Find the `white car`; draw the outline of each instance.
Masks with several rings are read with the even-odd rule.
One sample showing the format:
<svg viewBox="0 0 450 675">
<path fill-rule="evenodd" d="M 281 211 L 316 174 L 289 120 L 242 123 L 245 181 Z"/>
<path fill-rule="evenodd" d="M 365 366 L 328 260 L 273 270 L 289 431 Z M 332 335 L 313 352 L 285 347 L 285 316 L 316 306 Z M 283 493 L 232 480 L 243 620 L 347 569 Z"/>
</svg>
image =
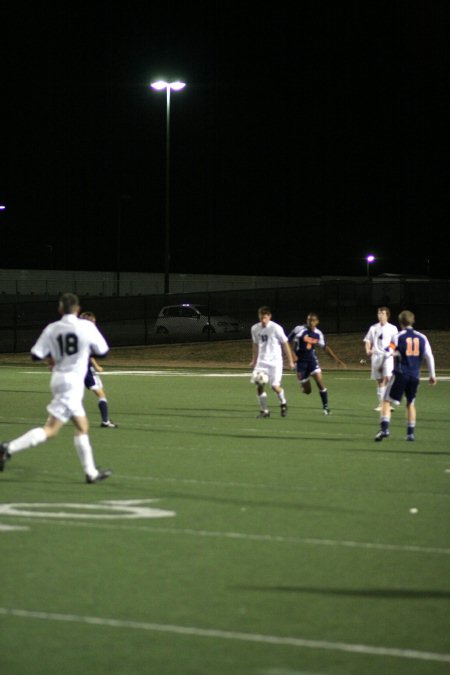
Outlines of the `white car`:
<svg viewBox="0 0 450 675">
<path fill-rule="evenodd" d="M 155 326 L 156 333 L 161 335 L 176 334 L 189 334 L 193 335 L 197 334 L 226 333 L 237 332 L 241 329 L 238 320 L 230 316 L 224 315 L 206 305 L 181 304 L 177 305 L 164 306 L 159 313 Z"/>
</svg>

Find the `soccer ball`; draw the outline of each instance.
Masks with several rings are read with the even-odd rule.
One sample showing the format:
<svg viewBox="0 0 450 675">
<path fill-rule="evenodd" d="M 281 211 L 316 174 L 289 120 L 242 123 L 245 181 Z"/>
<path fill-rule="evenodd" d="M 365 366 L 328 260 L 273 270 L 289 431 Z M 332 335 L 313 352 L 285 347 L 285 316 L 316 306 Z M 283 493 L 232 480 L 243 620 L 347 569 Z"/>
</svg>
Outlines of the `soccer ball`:
<svg viewBox="0 0 450 675">
<path fill-rule="evenodd" d="M 251 381 L 253 384 L 262 385 L 267 384 L 269 381 L 269 377 L 266 371 L 261 370 L 257 370 L 255 369 L 252 374 Z"/>
</svg>

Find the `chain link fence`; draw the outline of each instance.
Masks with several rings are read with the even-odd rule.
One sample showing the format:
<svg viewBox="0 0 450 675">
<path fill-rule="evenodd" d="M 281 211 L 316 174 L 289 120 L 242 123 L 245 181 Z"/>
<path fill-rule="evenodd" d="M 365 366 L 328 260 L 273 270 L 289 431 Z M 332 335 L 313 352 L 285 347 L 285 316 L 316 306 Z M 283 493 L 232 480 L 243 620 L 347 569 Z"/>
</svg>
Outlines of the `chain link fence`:
<svg viewBox="0 0 450 675">
<path fill-rule="evenodd" d="M 111 346 L 130 346 L 208 340 L 249 339 L 250 326 L 257 321 L 257 308 L 267 304 L 272 310 L 273 318 L 289 332 L 294 326 L 304 323 L 307 314 L 312 311 L 319 314 L 322 328 L 328 334 L 333 333 L 364 332 L 376 319 L 376 308 L 381 305 L 388 305 L 394 323 L 399 311 L 406 308 L 416 313 L 419 329 L 448 330 L 450 326 L 449 282 L 444 280 L 412 282 L 395 280 L 392 284 L 369 279 L 365 281 L 320 280 L 316 283 L 297 287 L 223 291 L 200 293 L 119 297 L 100 297 L 80 296 L 82 310 L 94 312 L 99 327 Z M 59 318 L 56 297 L 43 300 L 20 299 L 15 302 L 0 303 L 0 352 L 11 353 L 28 351 L 46 324 Z"/>
</svg>

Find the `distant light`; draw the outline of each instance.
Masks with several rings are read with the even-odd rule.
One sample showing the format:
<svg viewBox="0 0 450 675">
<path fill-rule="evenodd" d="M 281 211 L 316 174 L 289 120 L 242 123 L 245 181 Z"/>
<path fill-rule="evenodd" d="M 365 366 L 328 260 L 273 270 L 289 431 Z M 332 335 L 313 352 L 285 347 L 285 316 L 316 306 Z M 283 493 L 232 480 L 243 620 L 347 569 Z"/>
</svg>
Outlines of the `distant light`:
<svg viewBox="0 0 450 675">
<path fill-rule="evenodd" d="M 375 261 L 375 256 L 371 254 L 366 257 L 366 259 L 367 263 L 371 263 Z"/>
<path fill-rule="evenodd" d="M 161 90 L 169 88 L 176 91 L 183 89 L 187 85 L 183 82 L 177 81 L 169 83 L 163 80 L 159 80 L 150 84 L 151 87 L 156 90 Z"/>
<path fill-rule="evenodd" d="M 6 208 L 6 206 L 4 205 L 0 205 L 0 210 L 5 210 Z"/>
</svg>

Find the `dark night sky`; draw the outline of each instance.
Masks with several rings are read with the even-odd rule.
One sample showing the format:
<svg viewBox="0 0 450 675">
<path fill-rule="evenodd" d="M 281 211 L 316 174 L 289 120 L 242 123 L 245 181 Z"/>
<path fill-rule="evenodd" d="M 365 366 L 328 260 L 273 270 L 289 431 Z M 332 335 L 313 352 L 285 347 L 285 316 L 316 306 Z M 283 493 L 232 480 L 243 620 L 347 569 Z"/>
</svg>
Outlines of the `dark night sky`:
<svg viewBox="0 0 450 675">
<path fill-rule="evenodd" d="M 379 259 L 372 271 L 448 276 L 449 152 L 449 5 L 447 1 L 278 3 L 263 9 L 248 3 L 211 2 L 205 3 L 167 2 L 125 3 L 113 9 L 109 2 L 9 4 L 2 19 L 3 107 L 7 114 L 2 145 L 4 149 L 0 198 L 9 207 L 1 216 L 0 267 L 117 270 L 117 228 L 120 219 L 120 266 L 123 271 L 163 271 L 164 264 L 165 94 L 151 91 L 147 83 L 158 77 L 184 80 L 188 87 L 171 97 L 171 268 L 173 272 L 285 275 L 365 274 L 364 255 L 373 251 Z"/>
</svg>

